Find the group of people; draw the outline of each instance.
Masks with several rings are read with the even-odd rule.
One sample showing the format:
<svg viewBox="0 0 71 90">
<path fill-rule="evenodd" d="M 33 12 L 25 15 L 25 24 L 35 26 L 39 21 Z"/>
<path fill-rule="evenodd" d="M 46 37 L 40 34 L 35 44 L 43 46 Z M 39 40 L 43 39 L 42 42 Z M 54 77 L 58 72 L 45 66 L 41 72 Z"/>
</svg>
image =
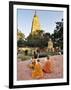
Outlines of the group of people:
<svg viewBox="0 0 71 90">
<path fill-rule="evenodd" d="M 32 78 L 35 79 L 40 79 L 44 77 L 44 73 L 51 73 L 53 70 L 52 63 L 49 57 L 47 57 L 45 62 L 45 59 L 42 67 L 41 63 L 39 59 L 32 58 L 32 62 L 29 66 L 32 70 Z"/>
</svg>

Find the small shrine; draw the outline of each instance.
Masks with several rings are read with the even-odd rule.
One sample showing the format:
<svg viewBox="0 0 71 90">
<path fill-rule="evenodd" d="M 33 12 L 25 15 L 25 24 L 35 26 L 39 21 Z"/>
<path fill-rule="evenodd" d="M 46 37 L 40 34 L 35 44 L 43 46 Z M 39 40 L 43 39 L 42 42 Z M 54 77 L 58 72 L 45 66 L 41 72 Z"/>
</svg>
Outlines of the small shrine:
<svg viewBox="0 0 71 90">
<path fill-rule="evenodd" d="M 54 51 L 52 39 L 51 41 L 51 37 L 48 42 L 48 46 L 47 50 L 50 51 Z"/>
</svg>

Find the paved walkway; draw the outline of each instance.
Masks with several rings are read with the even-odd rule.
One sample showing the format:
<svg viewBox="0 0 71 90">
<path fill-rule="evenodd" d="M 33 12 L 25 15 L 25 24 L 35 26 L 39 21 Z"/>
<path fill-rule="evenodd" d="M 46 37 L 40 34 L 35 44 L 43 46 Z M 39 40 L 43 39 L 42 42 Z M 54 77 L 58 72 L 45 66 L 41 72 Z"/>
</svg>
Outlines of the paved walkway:
<svg viewBox="0 0 71 90">
<path fill-rule="evenodd" d="M 63 56 L 61 55 L 55 55 L 57 56 L 52 56 L 50 57 L 52 61 L 54 68 L 53 73 L 44 73 L 44 75 L 43 79 L 53 79 L 54 77 L 54 79 L 58 78 L 62 78 L 63 76 Z M 32 79 L 31 75 L 32 71 L 28 66 L 31 62 L 30 60 L 26 61 L 18 61 L 17 64 L 17 80 L 32 80 Z M 41 63 L 42 67 L 43 66 L 44 60 L 44 58 L 42 58 Z"/>
</svg>

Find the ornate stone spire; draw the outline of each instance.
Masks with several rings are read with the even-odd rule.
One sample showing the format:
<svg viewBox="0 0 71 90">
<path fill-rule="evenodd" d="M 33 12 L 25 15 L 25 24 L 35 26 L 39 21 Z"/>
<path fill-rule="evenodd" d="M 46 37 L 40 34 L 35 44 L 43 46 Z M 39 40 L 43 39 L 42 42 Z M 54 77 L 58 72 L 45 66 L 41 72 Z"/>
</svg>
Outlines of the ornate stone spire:
<svg viewBox="0 0 71 90">
<path fill-rule="evenodd" d="M 32 33 L 32 34 L 36 34 L 38 30 L 41 30 L 40 27 L 39 17 L 36 15 L 36 10 L 35 12 L 32 23 L 32 29 L 31 27 L 32 31 L 31 29 Z"/>
<path fill-rule="evenodd" d="M 34 17 L 36 17 L 36 9 L 35 12 Z"/>
</svg>

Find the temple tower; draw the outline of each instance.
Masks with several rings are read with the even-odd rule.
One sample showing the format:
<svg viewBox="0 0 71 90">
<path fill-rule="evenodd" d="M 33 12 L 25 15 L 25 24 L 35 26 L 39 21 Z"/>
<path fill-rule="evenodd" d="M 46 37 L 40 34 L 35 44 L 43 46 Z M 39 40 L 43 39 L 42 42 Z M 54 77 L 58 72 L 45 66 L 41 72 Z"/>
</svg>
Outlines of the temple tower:
<svg viewBox="0 0 71 90">
<path fill-rule="evenodd" d="M 32 35 L 36 34 L 35 35 L 37 34 L 40 29 L 41 31 L 40 25 L 39 18 L 36 14 L 36 10 L 34 16 L 32 23 L 32 26 L 31 31 Z"/>
</svg>

